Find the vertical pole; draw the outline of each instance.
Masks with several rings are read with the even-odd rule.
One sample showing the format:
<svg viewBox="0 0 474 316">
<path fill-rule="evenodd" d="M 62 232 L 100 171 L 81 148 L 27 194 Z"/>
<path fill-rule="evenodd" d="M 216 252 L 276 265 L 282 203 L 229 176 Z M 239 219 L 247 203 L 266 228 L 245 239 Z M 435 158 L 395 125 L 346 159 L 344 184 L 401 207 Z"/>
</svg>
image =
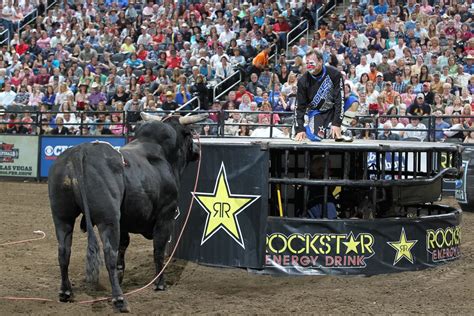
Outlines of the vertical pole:
<svg viewBox="0 0 474 316">
<path fill-rule="evenodd" d="M 328 185 L 325 185 L 324 188 L 324 197 L 323 204 L 322 217 L 324 218 L 328 218 L 327 206 L 328 200 L 329 189 Z M 329 153 L 327 150 L 324 154 L 324 180 L 328 180 L 329 178 Z"/>
</svg>

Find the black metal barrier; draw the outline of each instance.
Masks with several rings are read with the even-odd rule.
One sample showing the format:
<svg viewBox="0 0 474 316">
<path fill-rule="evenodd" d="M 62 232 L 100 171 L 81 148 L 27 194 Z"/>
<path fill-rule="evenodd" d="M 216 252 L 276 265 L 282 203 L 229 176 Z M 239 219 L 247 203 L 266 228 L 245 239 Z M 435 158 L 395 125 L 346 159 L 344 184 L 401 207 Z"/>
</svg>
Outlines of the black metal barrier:
<svg viewBox="0 0 474 316">
<path fill-rule="evenodd" d="M 249 138 L 202 139 L 202 164 L 197 192 L 192 191 L 197 164 L 191 164 L 185 172 L 180 193 L 179 213 L 174 233 L 178 234 L 192 198 L 196 200 L 177 253 L 179 258 L 213 265 L 249 268 L 258 273 L 313 274 L 354 274 L 369 275 L 422 269 L 456 259 L 460 257 L 461 213 L 453 208 L 430 204 L 439 198 L 441 178 L 450 173 L 457 173 L 457 168 L 443 168 L 439 160 L 443 152 L 456 165 L 460 155 L 458 146 L 453 144 L 421 144 L 413 142 L 390 143 L 381 141 L 372 141 L 365 143 L 341 144 L 333 142 L 312 143 L 295 145 L 291 140 L 253 140 Z M 305 201 L 310 199 L 313 187 L 321 187 L 326 195 L 334 192 L 328 188 L 340 185 L 340 197 L 337 203 L 341 205 L 337 218 L 327 219 L 327 209 L 318 217 L 309 217 Z M 390 152 L 400 155 L 387 161 L 407 163 L 401 168 L 388 168 L 382 163 Z M 314 157 L 322 161 L 321 179 L 312 179 Z M 344 207 L 353 208 L 356 214 L 346 214 Z M 330 199 L 327 195 L 320 203 L 329 203 Z M 363 216 L 373 210 L 373 218 Z"/>
</svg>

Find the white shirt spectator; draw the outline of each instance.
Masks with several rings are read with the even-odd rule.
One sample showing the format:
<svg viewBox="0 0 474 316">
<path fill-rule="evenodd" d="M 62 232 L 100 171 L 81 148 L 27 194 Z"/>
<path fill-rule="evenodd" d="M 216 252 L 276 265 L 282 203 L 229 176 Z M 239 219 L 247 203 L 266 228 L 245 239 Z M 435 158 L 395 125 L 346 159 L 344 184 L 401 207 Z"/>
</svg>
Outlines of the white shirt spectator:
<svg viewBox="0 0 474 316">
<path fill-rule="evenodd" d="M 359 33 L 355 39 L 356 46 L 360 49 L 358 50 L 367 49 L 369 44 L 370 44 L 370 40 L 367 38 L 365 34 L 361 33 Z"/>
<path fill-rule="evenodd" d="M 147 33 L 143 34 L 142 34 L 138 37 L 137 44 L 138 45 L 142 44 L 146 46 L 152 43 L 153 39 L 151 35 Z"/>
<path fill-rule="evenodd" d="M 10 90 L 11 91 L 6 91 L 0 92 L 0 105 L 8 108 L 8 107 L 12 105 L 14 100 L 16 96 L 16 94 L 14 91 Z"/>
<path fill-rule="evenodd" d="M 397 60 L 403 58 L 404 56 L 404 55 L 403 51 L 406 46 L 404 45 L 403 44 L 400 48 L 400 44 L 396 45 L 393 48 L 395 52 L 395 55 Z M 403 43 L 400 39 L 399 43 Z"/>
<path fill-rule="evenodd" d="M 454 78 L 454 85 L 460 88 L 463 88 L 468 86 L 471 75 L 470 75 L 467 73 L 463 72 L 462 74 L 456 74 L 456 76 Z"/>
<path fill-rule="evenodd" d="M 367 63 L 370 65 L 373 62 L 378 65 L 382 63 L 382 54 L 376 51 L 373 57 L 370 53 L 366 55 L 367 59 Z"/>
<path fill-rule="evenodd" d="M 365 73 L 369 74 L 370 72 L 370 64 L 366 63 L 365 65 L 360 64 L 356 66 L 355 71 L 356 69 L 356 75 L 358 80 L 359 80 L 362 74 Z"/>
<path fill-rule="evenodd" d="M 235 39 L 235 34 L 234 32 L 230 30 L 226 31 L 225 30 L 220 34 L 219 38 L 219 42 L 223 44 L 225 47 L 234 37 Z"/>
<path fill-rule="evenodd" d="M 220 62 L 219 62 L 216 64 L 215 77 L 221 80 L 223 80 L 228 77 L 232 75 L 234 71 L 232 65 L 228 62 L 224 68 L 223 64 Z"/>
<path fill-rule="evenodd" d="M 426 138 L 427 134 L 426 128 L 427 130 L 427 128 L 423 123 L 419 122 L 415 127 L 412 123 L 410 123 L 406 125 L 406 129 L 417 129 L 415 130 L 410 130 L 405 132 L 404 134 L 404 138 L 416 138 L 422 141 Z"/>
</svg>

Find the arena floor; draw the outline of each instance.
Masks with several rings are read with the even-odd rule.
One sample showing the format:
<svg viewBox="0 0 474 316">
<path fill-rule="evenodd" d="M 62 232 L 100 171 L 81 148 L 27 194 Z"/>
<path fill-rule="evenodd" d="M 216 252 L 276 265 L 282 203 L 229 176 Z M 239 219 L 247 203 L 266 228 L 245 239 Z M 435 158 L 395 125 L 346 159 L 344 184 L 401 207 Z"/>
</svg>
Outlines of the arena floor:
<svg viewBox="0 0 474 316">
<path fill-rule="evenodd" d="M 465 213 L 463 219 L 462 243 L 463 255 L 461 260 L 436 268 L 422 271 L 371 277 L 338 277 L 326 276 L 304 277 L 275 277 L 250 274 L 243 270 L 211 268 L 176 260 L 167 270 L 168 291 L 158 293 L 147 289 L 128 298 L 133 313 L 139 315 L 162 314 L 193 314 L 197 313 L 228 314 L 294 313 L 331 314 L 361 313 L 376 314 L 404 314 L 411 313 L 472 315 L 474 308 L 474 213 Z M 42 297 L 56 300 L 60 281 L 57 259 L 57 246 L 48 201 L 46 184 L 10 182 L 0 182 L 1 201 L 0 206 L 0 243 L 13 240 L 32 238 L 32 231 L 40 229 L 47 234 L 47 239 L 24 244 L 0 247 L 0 296 Z M 41 315 L 112 314 L 111 304 L 105 302 L 92 305 L 80 305 L 76 303 L 13 301 L 0 300 L 0 315 L 28 314 Z M 133 236 L 127 256 L 127 267 L 123 287 L 125 292 L 142 286 L 151 280 L 154 272 L 152 261 L 152 243 L 139 236 Z M 89 289 L 84 281 L 84 270 L 86 235 L 81 233 L 76 225 L 70 269 L 76 300 L 85 300 L 109 295 L 109 285 L 105 271 L 101 275 L 102 289 Z M 445 203 L 456 204 L 451 199 Z"/>
</svg>

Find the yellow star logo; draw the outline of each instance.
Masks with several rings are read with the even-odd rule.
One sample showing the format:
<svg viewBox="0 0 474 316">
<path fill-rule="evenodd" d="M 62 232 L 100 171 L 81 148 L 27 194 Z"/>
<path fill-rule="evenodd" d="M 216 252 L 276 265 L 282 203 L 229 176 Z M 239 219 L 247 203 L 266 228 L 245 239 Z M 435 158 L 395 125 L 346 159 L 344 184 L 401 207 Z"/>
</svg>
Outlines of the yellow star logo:
<svg viewBox="0 0 474 316">
<path fill-rule="evenodd" d="M 245 246 L 237 216 L 261 196 L 251 195 L 240 195 L 231 193 L 227 179 L 224 163 L 222 163 L 219 173 L 217 177 L 213 193 L 193 193 L 193 195 L 201 206 L 207 213 L 207 217 L 203 235 L 201 245 L 221 229 L 222 229 L 242 247 L 245 249 Z"/>
<path fill-rule="evenodd" d="M 393 265 L 396 265 L 402 258 L 406 258 L 409 262 L 413 264 L 413 256 L 411 252 L 411 250 L 418 240 L 407 240 L 404 228 L 402 227 L 401 233 L 399 241 L 387 242 L 389 245 L 397 251 L 394 261 Z"/>
<path fill-rule="evenodd" d="M 346 250 L 346 254 L 347 254 L 352 251 L 357 254 L 358 254 L 357 246 L 360 244 L 360 241 L 356 241 L 354 237 L 352 232 L 348 235 L 349 241 L 343 242 L 344 246 L 345 244 L 347 248 Z"/>
</svg>

